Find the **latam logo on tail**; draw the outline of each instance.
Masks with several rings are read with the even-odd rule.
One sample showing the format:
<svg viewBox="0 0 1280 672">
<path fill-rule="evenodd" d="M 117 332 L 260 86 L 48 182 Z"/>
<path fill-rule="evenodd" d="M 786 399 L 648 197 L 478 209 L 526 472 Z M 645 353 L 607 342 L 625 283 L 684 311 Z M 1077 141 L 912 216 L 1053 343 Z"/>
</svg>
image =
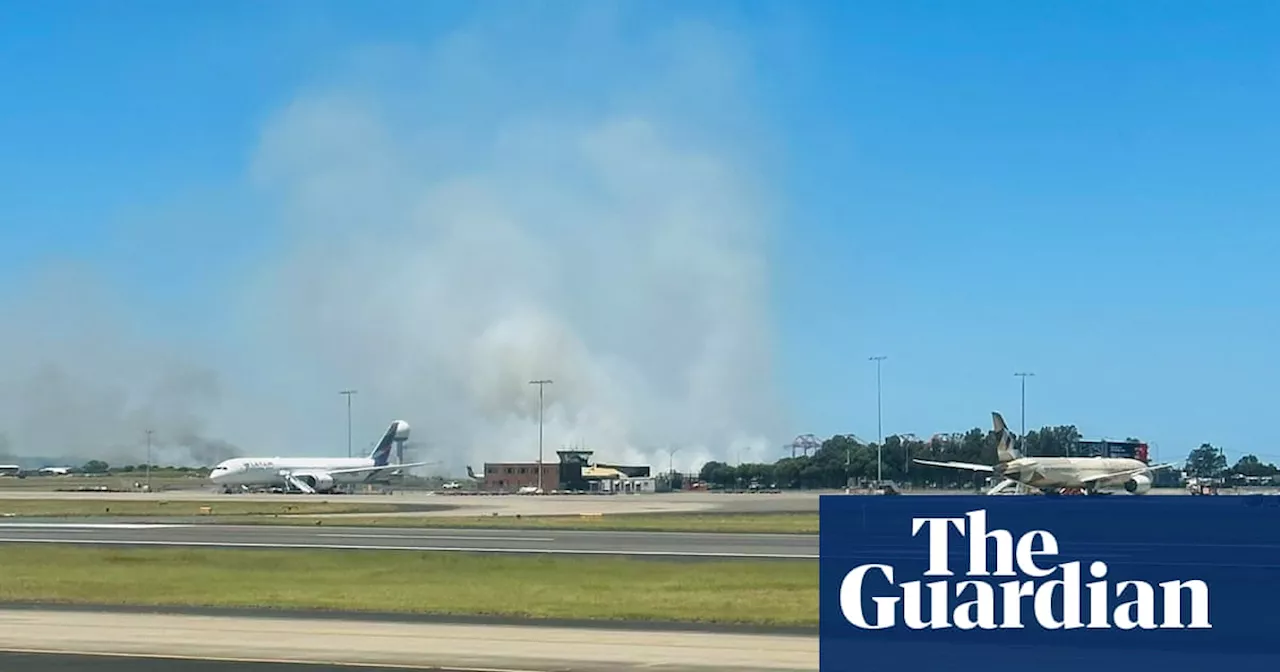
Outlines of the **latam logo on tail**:
<svg viewBox="0 0 1280 672">
<path fill-rule="evenodd" d="M 928 539 L 928 568 L 922 575 L 938 579 L 899 581 L 891 564 L 864 564 L 849 571 L 840 583 L 839 602 L 845 621 L 866 631 L 894 628 L 900 623 L 913 630 L 956 628 L 963 630 L 1021 629 L 1026 618 L 1043 629 L 1209 629 L 1209 588 L 1204 580 L 1163 581 L 1156 586 L 1141 580 L 1112 581 L 1105 561 L 1054 563 L 1059 548 L 1057 539 L 1047 530 L 1034 530 L 1015 538 L 1009 530 L 987 528 L 987 510 L 972 510 L 963 517 L 916 517 L 911 521 L 911 536 Z M 952 528 L 968 541 L 968 559 L 962 580 L 958 581 L 949 559 Z M 868 596 L 875 609 L 866 609 Z"/>
</svg>

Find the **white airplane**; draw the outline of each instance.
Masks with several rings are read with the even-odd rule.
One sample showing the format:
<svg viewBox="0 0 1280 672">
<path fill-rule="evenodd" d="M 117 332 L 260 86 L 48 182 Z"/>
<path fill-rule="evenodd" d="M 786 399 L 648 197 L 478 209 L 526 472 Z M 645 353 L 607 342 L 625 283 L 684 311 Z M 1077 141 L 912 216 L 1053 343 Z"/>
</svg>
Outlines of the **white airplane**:
<svg viewBox="0 0 1280 672">
<path fill-rule="evenodd" d="M 392 423 L 367 458 L 283 457 L 249 457 L 229 459 L 215 466 L 208 476 L 211 482 L 229 492 L 234 488 L 243 486 L 258 487 L 282 486 L 310 494 L 333 491 L 338 484 L 368 483 L 380 475 L 405 468 L 433 464 L 428 462 L 390 464 L 393 444 L 409 439 L 410 427 L 406 421 L 397 420 Z"/>
<path fill-rule="evenodd" d="M 993 424 L 997 439 L 998 463 L 993 466 L 961 462 L 941 462 L 915 459 L 914 462 L 924 465 L 991 473 L 1003 480 L 989 490 L 987 494 L 997 494 L 1010 487 L 1021 484 L 1048 494 L 1057 494 L 1063 489 L 1083 489 L 1086 494 L 1093 495 L 1106 490 L 1120 489 L 1135 495 L 1146 494 L 1153 483 L 1149 472 L 1170 467 L 1175 464 L 1148 465 L 1140 460 L 1129 458 L 1081 457 L 1023 457 L 1015 447 L 1016 434 L 1011 433 L 1000 413 L 992 412 Z"/>
</svg>

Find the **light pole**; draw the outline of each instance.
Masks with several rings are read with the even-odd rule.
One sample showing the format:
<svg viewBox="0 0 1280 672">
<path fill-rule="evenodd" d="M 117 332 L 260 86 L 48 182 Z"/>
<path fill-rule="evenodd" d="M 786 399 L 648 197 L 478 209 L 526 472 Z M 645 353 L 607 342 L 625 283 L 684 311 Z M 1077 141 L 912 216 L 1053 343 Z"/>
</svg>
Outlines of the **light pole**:
<svg viewBox="0 0 1280 672">
<path fill-rule="evenodd" d="M 1025 451 L 1026 424 L 1025 407 L 1025 401 L 1026 379 L 1035 375 L 1033 372 L 1020 372 L 1013 374 L 1017 377 L 1021 378 L 1021 436 L 1019 442 Z"/>
<path fill-rule="evenodd" d="M 904 472 L 908 477 L 909 482 L 909 466 L 911 461 L 910 454 L 910 446 L 919 439 L 914 433 L 898 434 L 902 444 L 904 457 Z"/>
<path fill-rule="evenodd" d="M 352 457 L 352 397 L 359 391 L 352 389 L 340 391 L 339 394 L 345 396 L 347 401 L 347 432 L 348 458 Z"/>
<path fill-rule="evenodd" d="M 543 411 L 544 389 L 545 385 L 554 383 L 549 379 L 530 380 L 529 384 L 538 386 L 539 390 L 539 445 L 538 468 L 538 488 L 540 494 L 543 490 Z"/>
<path fill-rule="evenodd" d="M 883 355 L 869 357 L 869 361 L 876 361 L 876 367 L 877 410 L 877 427 L 878 431 L 877 450 L 877 487 L 882 483 L 882 455 L 883 441 L 882 426 L 881 383 L 881 363 L 888 357 Z"/>
<path fill-rule="evenodd" d="M 677 447 L 672 447 L 668 449 L 669 455 L 669 474 L 674 475 L 675 471 L 673 467 L 673 460 L 674 454 L 681 449 Z"/>
<path fill-rule="evenodd" d="M 845 494 L 851 494 L 851 454 L 853 441 L 849 440 L 846 445 L 846 462 L 845 466 L 846 476 L 846 483 Z"/>
<path fill-rule="evenodd" d="M 150 476 L 152 457 L 152 447 L 151 438 L 154 430 L 147 429 L 146 432 L 147 458 L 145 471 L 146 475 L 146 489 L 149 493 L 151 490 L 151 480 Z"/>
</svg>

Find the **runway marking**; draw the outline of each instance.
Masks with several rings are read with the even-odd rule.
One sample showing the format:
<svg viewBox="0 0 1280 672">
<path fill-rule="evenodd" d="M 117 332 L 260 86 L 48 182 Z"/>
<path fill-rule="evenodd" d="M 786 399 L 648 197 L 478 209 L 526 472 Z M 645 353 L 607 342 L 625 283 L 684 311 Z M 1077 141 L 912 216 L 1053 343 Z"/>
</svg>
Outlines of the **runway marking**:
<svg viewBox="0 0 1280 672">
<path fill-rule="evenodd" d="M 284 544 L 241 542 L 178 541 L 158 540 L 109 540 L 87 539 L 7 538 L 0 538 L 0 543 L 39 543 L 95 545 L 140 545 L 180 547 L 188 546 L 227 548 L 306 549 L 418 551 L 528 554 L 588 555 L 619 556 L 679 557 L 733 558 L 744 559 L 797 559 L 818 560 L 819 554 L 772 554 L 686 551 L 642 551 L 579 549 L 528 549 L 461 547 L 355 545 L 339 544 L 326 545 L 314 544 Z"/>
<path fill-rule="evenodd" d="M 459 541 L 527 541 L 554 542 L 555 538 L 543 537 L 511 536 L 500 537 L 492 536 L 449 535 L 377 534 L 355 534 L 333 533 L 321 533 L 314 536 L 323 537 L 349 538 L 392 539 L 452 540 Z"/>
<path fill-rule="evenodd" d="M 122 530 L 129 529 L 159 529 L 193 527 L 192 525 L 174 524 L 130 523 L 0 523 L 0 528 L 24 528 L 67 529 L 118 529 Z"/>
<path fill-rule="evenodd" d="M 511 668 L 456 667 L 399 663 L 343 662 L 328 660 L 236 657 L 177 655 L 139 653 L 45 649 L 0 648 L 0 653 L 31 655 L 89 656 L 98 657 L 138 659 L 175 660 L 234 663 L 307 665 L 336 667 L 429 670 L 441 672 L 546 672 L 533 669 Z"/>
</svg>

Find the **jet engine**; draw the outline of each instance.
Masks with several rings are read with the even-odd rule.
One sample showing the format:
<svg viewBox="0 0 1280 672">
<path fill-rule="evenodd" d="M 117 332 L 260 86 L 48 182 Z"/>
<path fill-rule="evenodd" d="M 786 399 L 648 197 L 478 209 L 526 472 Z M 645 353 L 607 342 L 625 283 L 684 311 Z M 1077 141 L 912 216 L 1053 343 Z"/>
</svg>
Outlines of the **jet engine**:
<svg viewBox="0 0 1280 672">
<path fill-rule="evenodd" d="M 1136 474 L 1129 480 L 1124 483 L 1124 489 L 1128 492 L 1132 494 L 1138 495 L 1147 493 L 1151 488 L 1152 484 L 1152 480 L 1147 474 Z"/>
<path fill-rule="evenodd" d="M 331 475 L 323 473 L 310 473 L 306 474 L 296 474 L 295 477 L 309 486 L 318 492 L 327 492 L 333 489 L 335 482 Z"/>
</svg>

